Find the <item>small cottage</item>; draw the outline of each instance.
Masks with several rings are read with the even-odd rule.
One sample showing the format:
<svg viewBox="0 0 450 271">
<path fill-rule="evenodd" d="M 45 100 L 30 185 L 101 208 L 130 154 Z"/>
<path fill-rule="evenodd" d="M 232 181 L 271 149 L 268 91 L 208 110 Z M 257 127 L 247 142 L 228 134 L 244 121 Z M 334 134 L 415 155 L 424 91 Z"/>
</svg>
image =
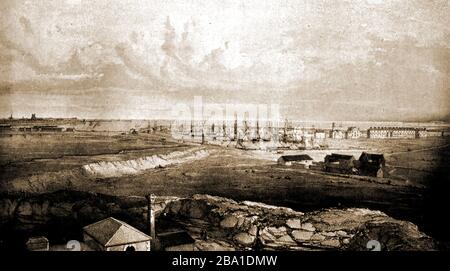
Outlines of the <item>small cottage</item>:
<svg viewBox="0 0 450 271">
<path fill-rule="evenodd" d="M 313 162 L 313 160 L 309 155 L 305 154 L 300 154 L 302 155 L 285 155 L 280 157 L 277 162 L 278 164 L 283 165 L 290 166 L 294 164 L 304 165 L 307 169 Z"/>
<path fill-rule="evenodd" d="M 84 243 L 94 250 L 105 251 L 150 251 L 150 245 L 151 237 L 124 222 L 111 217 L 105 219 L 89 225 L 83 228 L 84 234 Z"/>
</svg>

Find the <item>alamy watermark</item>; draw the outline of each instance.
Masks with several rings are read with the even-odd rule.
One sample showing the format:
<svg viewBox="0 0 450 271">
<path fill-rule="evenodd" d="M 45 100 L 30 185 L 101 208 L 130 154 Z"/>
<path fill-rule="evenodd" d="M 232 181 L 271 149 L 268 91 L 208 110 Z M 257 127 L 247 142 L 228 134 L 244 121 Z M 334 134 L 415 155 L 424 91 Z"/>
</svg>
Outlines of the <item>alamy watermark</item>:
<svg viewBox="0 0 450 271">
<path fill-rule="evenodd" d="M 184 103 L 177 103 L 172 109 L 172 123 L 171 128 L 172 136 L 176 139 L 194 139 L 208 141 L 221 141 L 255 140 L 278 141 L 278 129 L 280 125 L 280 119 L 279 104 L 234 104 L 204 103 L 202 97 L 196 95 L 192 105 Z"/>
<path fill-rule="evenodd" d="M 375 240 L 369 240 L 366 245 L 366 248 L 370 251 L 381 251 L 381 243 L 379 241 Z"/>
</svg>

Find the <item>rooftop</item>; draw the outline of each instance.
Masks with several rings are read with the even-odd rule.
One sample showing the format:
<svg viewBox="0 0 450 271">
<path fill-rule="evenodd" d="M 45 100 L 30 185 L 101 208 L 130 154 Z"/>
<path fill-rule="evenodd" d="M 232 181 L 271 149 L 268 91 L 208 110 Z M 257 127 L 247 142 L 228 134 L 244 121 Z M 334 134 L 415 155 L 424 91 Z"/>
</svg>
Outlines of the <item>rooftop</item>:
<svg viewBox="0 0 450 271">
<path fill-rule="evenodd" d="M 279 157 L 281 158 L 285 161 L 300 161 L 309 160 L 313 160 L 309 155 L 305 154 L 300 154 L 302 155 L 286 155 Z"/>
<path fill-rule="evenodd" d="M 327 155 L 328 158 L 339 160 L 349 160 L 354 158 L 354 156 L 350 155 L 340 154 L 332 153 L 331 155 Z"/>
<path fill-rule="evenodd" d="M 384 164 L 385 159 L 383 154 L 379 154 L 369 153 L 363 152 L 359 158 L 359 161 L 361 161 L 363 166 L 367 166 L 367 163 L 375 166 L 379 166 L 380 164 Z"/>
<path fill-rule="evenodd" d="M 83 229 L 87 234 L 93 238 L 99 243 L 105 247 L 118 245 L 148 241 L 152 238 L 126 223 L 112 217 L 110 217 L 105 219 L 89 225 L 84 227 Z"/>
</svg>

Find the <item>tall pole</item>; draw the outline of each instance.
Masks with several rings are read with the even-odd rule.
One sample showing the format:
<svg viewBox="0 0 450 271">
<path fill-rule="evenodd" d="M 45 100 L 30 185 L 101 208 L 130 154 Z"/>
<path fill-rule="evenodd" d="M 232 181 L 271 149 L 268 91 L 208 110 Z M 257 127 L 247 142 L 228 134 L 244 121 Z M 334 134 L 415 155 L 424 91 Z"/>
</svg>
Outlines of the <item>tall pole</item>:
<svg viewBox="0 0 450 271">
<path fill-rule="evenodd" d="M 256 133 L 257 131 L 256 138 L 258 141 L 261 139 L 260 135 L 259 120 L 260 119 L 257 119 L 256 128 Z"/>
<path fill-rule="evenodd" d="M 148 214 L 149 231 L 151 238 L 151 247 L 154 248 L 154 245 L 156 241 L 155 224 L 155 215 L 152 207 L 153 207 L 155 200 L 155 195 L 153 194 L 151 194 L 146 196 L 147 201 L 148 205 L 148 210 L 147 208 Z"/>
</svg>

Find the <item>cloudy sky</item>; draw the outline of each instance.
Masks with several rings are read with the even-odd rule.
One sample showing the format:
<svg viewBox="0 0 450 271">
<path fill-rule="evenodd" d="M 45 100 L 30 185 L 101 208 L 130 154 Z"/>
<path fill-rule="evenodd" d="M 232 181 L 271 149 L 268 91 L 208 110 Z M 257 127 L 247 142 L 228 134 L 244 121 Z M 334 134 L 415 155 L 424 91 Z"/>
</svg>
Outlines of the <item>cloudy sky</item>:
<svg viewBox="0 0 450 271">
<path fill-rule="evenodd" d="M 195 96 L 201 96 L 204 102 L 228 103 L 280 104 L 282 115 L 291 119 L 336 120 L 405 120 L 450 119 L 450 0 L 427 1 L 421 0 L 276 0 L 205 0 L 124 0 L 120 1 L 86 0 L 35 1 L 31 0 L 0 0 L 0 117 L 12 115 L 16 117 L 29 116 L 33 111 L 41 116 L 95 118 L 151 118 L 166 117 L 175 103 L 192 103 Z"/>
</svg>

